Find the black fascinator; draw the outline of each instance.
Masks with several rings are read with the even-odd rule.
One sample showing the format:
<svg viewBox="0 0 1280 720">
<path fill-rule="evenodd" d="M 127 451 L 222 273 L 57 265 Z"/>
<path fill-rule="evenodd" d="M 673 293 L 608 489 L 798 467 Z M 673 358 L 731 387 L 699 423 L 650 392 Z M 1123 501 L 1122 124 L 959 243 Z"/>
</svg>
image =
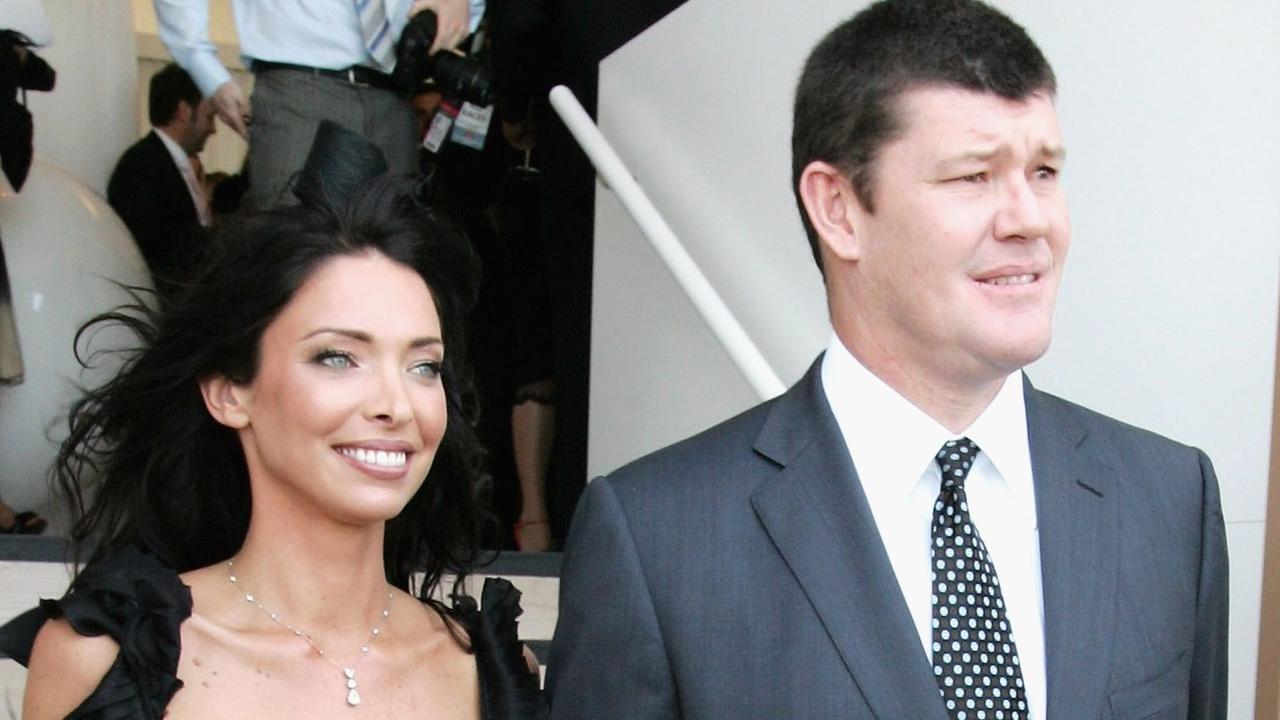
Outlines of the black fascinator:
<svg viewBox="0 0 1280 720">
<path fill-rule="evenodd" d="M 329 120 L 323 120 L 320 124 L 304 165 L 294 184 L 293 193 L 304 205 L 338 208 L 353 195 L 356 190 L 373 178 L 388 172 L 388 164 L 381 150 L 364 137 Z"/>
</svg>

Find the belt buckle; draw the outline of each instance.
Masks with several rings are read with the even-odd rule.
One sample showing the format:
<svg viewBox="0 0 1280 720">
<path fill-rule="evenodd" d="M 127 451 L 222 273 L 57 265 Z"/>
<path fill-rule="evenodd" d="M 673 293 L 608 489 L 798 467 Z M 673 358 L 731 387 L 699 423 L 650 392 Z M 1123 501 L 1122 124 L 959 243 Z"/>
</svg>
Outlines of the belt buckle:
<svg viewBox="0 0 1280 720">
<path fill-rule="evenodd" d="M 356 76 L 356 66 L 347 67 L 347 78 L 350 84 L 360 87 L 368 87 L 371 86 L 367 83 L 359 81 Z"/>
</svg>

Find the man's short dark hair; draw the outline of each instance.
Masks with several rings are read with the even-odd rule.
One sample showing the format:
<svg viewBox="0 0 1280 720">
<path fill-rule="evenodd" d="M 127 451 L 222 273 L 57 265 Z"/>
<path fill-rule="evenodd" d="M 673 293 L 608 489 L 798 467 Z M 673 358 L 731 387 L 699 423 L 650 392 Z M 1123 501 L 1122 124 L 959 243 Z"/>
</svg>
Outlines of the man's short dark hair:
<svg viewBox="0 0 1280 720">
<path fill-rule="evenodd" d="M 153 126 L 167 125 L 176 115 L 179 101 L 186 101 L 194 112 L 202 98 L 202 94 L 188 73 L 176 64 L 170 63 L 151 78 L 149 89 L 149 120 Z"/>
<path fill-rule="evenodd" d="M 930 85 L 952 86 L 1018 100 L 1039 92 L 1056 93 L 1056 81 L 1052 68 L 1022 27 L 1000 12 L 977 0 L 880 0 L 835 28 L 814 48 L 807 61 L 797 87 L 793 120 L 792 149 L 792 187 L 816 262 L 822 268 L 818 236 L 807 215 L 798 189 L 803 168 L 817 159 L 839 168 L 850 180 L 860 204 L 874 213 L 874 166 L 880 149 L 902 130 L 895 103 L 907 90 Z"/>
</svg>

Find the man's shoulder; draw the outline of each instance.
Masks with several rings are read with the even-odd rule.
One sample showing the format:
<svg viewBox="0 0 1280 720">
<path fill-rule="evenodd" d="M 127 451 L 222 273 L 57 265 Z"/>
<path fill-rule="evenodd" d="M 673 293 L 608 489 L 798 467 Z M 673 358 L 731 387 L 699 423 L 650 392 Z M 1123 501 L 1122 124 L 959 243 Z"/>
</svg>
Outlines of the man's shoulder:
<svg viewBox="0 0 1280 720">
<path fill-rule="evenodd" d="M 168 157 L 168 151 L 157 135 L 155 131 L 150 131 L 132 144 L 122 153 L 121 162 L 130 161 L 136 161 L 142 159 L 153 159 L 157 157 Z"/>
<path fill-rule="evenodd" d="M 1087 436 L 1106 442 L 1122 457 L 1144 457 L 1161 456 L 1173 458 L 1199 459 L 1203 454 L 1199 449 L 1144 428 L 1117 419 L 1050 393 L 1036 389 L 1032 393 L 1032 405 L 1035 418 L 1029 417 L 1029 422 L 1039 422 L 1051 431 L 1066 427 L 1075 426 L 1087 431 Z"/>
<path fill-rule="evenodd" d="M 687 438 L 637 459 L 608 474 L 609 483 L 617 490 L 624 492 L 643 492 L 651 488 L 672 483 L 679 483 L 687 487 L 691 484 L 709 482 L 724 483 L 743 477 L 742 469 L 761 461 L 753 447 L 763 425 L 777 399 L 759 404 L 733 417 Z"/>
<path fill-rule="evenodd" d="M 124 166 L 148 165 L 159 164 L 163 161 L 168 164 L 173 165 L 173 160 L 167 148 L 159 138 L 155 131 L 151 131 L 136 141 L 123 152 L 117 164 L 117 168 Z"/>
<path fill-rule="evenodd" d="M 167 170 L 169 166 L 176 168 L 167 150 L 153 131 L 141 138 L 123 152 L 112 173 L 108 185 L 108 195 L 125 190 L 124 184 L 136 182 L 147 177 L 159 179 L 163 177 L 160 173 Z"/>
</svg>

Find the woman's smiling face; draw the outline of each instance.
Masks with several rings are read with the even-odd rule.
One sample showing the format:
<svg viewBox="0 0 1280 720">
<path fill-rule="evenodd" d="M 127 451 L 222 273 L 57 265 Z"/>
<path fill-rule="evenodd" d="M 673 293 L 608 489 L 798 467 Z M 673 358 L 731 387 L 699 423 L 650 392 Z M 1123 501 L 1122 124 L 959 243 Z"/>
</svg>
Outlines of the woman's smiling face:
<svg viewBox="0 0 1280 720">
<path fill-rule="evenodd" d="M 256 513 L 266 498 L 275 498 L 347 524 L 379 523 L 397 515 L 422 484 L 446 428 L 446 398 L 440 371 L 444 356 L 441 327 L 431 292 L 417 272 L 374 251 L 359 255 L 334 257 L 320 265 L 263 333 L 257 374 L 249 384 L 229 387 L 243 413 L 244 425 L 238 428 L 249 467 Z"/>
</svg>

